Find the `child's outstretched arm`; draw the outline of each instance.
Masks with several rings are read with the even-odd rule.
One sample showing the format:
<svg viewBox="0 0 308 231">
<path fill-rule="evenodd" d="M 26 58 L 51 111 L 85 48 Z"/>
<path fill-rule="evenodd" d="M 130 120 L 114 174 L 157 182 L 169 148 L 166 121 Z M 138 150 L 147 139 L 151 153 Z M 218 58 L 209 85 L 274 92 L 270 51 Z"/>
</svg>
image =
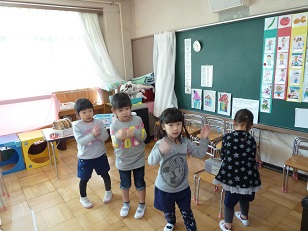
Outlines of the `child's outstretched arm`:
<svg viewBox="0 0 308 231">
<path fill-rule="evenodd" d="M 200 158 L 204 158 L 207 152 L 209 140 L 208 137 L 210 133 L 210 129 L 209 125 L 204 125 L 201 130 L 200 135 L 201 133 L 201 138 L 198 146 L 197 144 L 193 142 L 189 142 L 188 149 L 188 153 L 192 155 L 193 156 Z"/>
<path fill-rule="evenodd" d="M 210 133 L 210 126 L 208 125 L 204 125 L 201 129 L 201 134 L 200 132 L 201 136 L 201 139 L 207 139 Z"/>
<path fill-rule="evenodd" d="M 148 157 L 148 161 L 149 165 L 154 165 L 159 164 L 159 163 L 162 159 L 162 155 L 166 155 L 169 152 L 170 148 L 166 141 L 163 139 L 158 141 L 157 141 L 152 150 L 149 156 Z"/>
</svg>

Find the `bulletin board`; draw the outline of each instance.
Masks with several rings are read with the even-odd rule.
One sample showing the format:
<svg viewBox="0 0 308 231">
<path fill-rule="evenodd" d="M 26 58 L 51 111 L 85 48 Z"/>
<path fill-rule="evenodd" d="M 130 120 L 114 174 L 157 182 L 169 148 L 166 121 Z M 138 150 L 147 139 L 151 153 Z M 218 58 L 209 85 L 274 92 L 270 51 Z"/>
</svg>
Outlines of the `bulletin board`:
<svg viewBox="0 0 308 231">
<path fill-rule="evenodd" d="M 241 98 L 255 100 L 260 100 L 260 93 L 263 47 L 264 18 L 253 19 L 215 25 L 176 33 L 176 56 L 175 79 L 175 91 L 178 101 L 179 108 L 195 111 L 202 113 L 220 116 L 222 115 L 212 112 L 201 110 L 191 109 L 191 94 L 185 94 L 185 76 L 184 63 L 185 59 L 184 52 L 184 40 L 190 38 L 192 43 L 197 39 L 201 44 L 202 48 L 200 52 L 195 52 L 192 48 L 191 53 L 191 88 L 231 93 L 233 98 Z M 296 103 L 273 99 L 271 113 L 259 113 L 259 124 L 261 124 L 293 130 L 308 132 L 308 129 L 302 128 L 294 127 L 295 117 L 295 108 L 308 108 L 308 103 Z M 205 87 L 201 87 L 201 65 L 213 65 L 213 84 L 211 88 Z M 228 118 L 232 116 L 222 116 Z"/>
</svg>

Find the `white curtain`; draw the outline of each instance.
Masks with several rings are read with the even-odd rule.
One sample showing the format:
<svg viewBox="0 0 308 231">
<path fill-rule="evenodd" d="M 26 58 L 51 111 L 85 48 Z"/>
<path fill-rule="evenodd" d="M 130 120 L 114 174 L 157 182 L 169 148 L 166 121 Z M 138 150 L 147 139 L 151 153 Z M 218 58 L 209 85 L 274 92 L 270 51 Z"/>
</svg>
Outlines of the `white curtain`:
<svg viewBox="0 0 308 231">
<path fill-rule="evenodd" d="M 154 67 L 155 83 L 155 94 L 154 109 L 153 113 L 157 118 L 166 108 L 173 107 L 178 107 L 177 99 L 174 91 L 175 75 L 175 69 L 176 43 L 175 32 L 162 32 L 164 33 L 154 34 L 153 62 Z"/>
<path fill-rule="evenodd" d="M 94 60 L 95 64 L 94 69 L 96 73 L 100 80 L 100 87 L 102 88 L 106 87 L 110 84 L 119 81 L 123 81 L 113 64 L 110 58 L 99 26 L 98 15 L 89 13 L 79 13 L 83 27 L 84 31 L 84 35 L 85 41 L 90 52 Z"/>
</svg>

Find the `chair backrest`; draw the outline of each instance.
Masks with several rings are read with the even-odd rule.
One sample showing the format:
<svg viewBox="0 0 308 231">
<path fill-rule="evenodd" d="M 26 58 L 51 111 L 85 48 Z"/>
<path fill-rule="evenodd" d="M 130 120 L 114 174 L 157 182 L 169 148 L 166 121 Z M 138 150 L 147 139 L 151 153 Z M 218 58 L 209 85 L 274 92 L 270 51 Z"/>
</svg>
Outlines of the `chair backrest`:
<svg viewBox="0 0 308 231">
<path fill-rule="evenodd" d="M 226 129 L 225 126 L 225 121 L 222 119 L 215 117 L 206 117 L 206 123 L 210 126 L 211 130 L 216 132 L 218 133 L 225 134 Z"/>
<path fill-rule="evenodd" d="M 293 147 L 293 151 L 292 155 L 299 155 L 308 156 L 308 139 L 306 138 L 296 137 L 294 141 Z"/>
<path fill-rule="evenodd" d="M 234 122 L 232 121 L 225 121 L 225 123 L 226 133 L 230 133 L 234 131 Z"/>
<path fill-rule="evenodd" d="M 202 115 L 192 114 L 184 114 L 184 116 L 185 126 L 187 123 L 188 127 L 190 125 L 195 125 L 200 127 L 206 124 L 206 121 L 205 117 L 201 116 Z"/>
<path fill-rule="evenodd" d="M 184 124 L 188 131 L 190 135 L 195 136 L 195 134 L 198 134 L 203 126 L 206 124 L 206 120 L 203 116 L 195 114 L 192 114 L 188 113 L 190 114 L 184 114 Z"/>
<path fill-rule="evenodd" d="M 254 138 L 257 144 L 257 148 L 258 146 L 260 149 L 261 142 L 261 129 L 253 127 L 250 131 L 250 133 Z"/>
<path fill-rule="evenodd" d="M 217 137 L 210 141 L 209 145 L 208 146 L 207 154 L 213 159 L 220 159 L 220 151 L 221 147 L 219 147 L 219 143 L 220 145 L 222 141 L 224 135 L 221 135 Z"/>
</svg>

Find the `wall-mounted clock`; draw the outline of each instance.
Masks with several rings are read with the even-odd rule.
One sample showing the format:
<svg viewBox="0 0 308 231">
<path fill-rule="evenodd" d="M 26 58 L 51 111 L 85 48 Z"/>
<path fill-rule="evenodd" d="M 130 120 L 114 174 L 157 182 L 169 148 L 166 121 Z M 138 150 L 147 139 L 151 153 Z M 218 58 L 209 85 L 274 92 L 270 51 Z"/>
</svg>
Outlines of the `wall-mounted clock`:
<svg viewBox="0 0 308 231">
<path fill-rule="evenodd" d="M 201 49 L 201 45 L 199 41 L 197 40 L 195 40 L 193 44 L 193 48 L 195 52 L 199 52 Z"/>
</svg>

